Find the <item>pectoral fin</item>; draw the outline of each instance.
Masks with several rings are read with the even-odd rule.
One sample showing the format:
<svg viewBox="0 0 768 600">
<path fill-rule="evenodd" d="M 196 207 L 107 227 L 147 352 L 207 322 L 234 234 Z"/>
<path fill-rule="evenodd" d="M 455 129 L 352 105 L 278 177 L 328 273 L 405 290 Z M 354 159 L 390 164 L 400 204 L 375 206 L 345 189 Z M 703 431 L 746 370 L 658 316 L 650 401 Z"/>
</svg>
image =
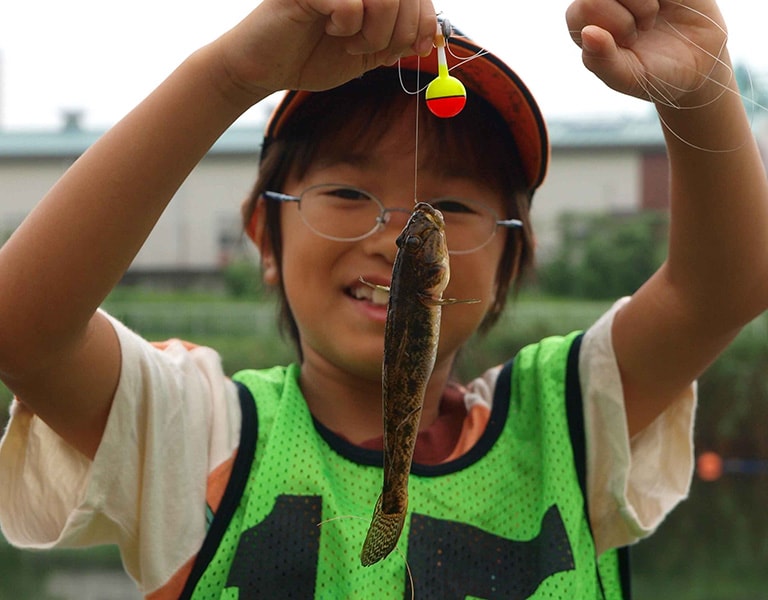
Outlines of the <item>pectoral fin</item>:
<svg viewBox="0 0 768 600">
<path fill-rule="evenodd" d="M 480 303 L 481 299 L 469 299 L 437 298 L 427 295 L 421 295 L 420 299 L 426 306 L 444 306 L 456 304 L 469 304 Z"/>
</svg>

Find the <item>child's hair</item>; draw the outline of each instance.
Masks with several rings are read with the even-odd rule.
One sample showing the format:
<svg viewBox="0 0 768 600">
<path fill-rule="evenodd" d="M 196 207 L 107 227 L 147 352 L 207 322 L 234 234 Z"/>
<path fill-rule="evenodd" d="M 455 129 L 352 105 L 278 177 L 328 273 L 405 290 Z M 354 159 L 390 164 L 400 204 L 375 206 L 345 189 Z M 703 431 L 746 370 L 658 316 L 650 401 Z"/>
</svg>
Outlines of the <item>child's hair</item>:
<svg viewBox="0 0 768 600">
<path fill-rule="evenodd" d="M 268 135 L 263 146 L 259 175 L 252 192 L 245 204 L 243 216 L 247 229 L 252 232 L 255 207 L 264 190 L 282 191 L 288 177 L 301 178 L 319 156 L 332 161 L 373 148 L 396 120 L 424 98 L 406 94 L 403 88 L 415 90 L 420 78 L 422 87 L 430 78 L 402 69 L 381 67 L 330 91 L 303 94 L 300 102 L 283 101 L 273 115 L 270 129 L 274 132 L 274 119 L 281 119 L 277 135 Z M 505 248 L 496 273 L 497 287 L 496 296 L 480 327 L 481 332 L 487 331 L 498 319 L 504 307 L 512 281 L 519 282 L 522 274 L 533 264 L 534 245 L 530 221 L 530 205 L 534 188 L 538 185 L 546 167 L 546 152 L 539 158 L 537 180 L 532 181 L 522 160 L 508 121 L 487 101 L 468 86 L 467 106 L 458 116 L 448 119 L 437 118 L 423 107 L 419 108 L 419 168 L 428 167 L 433 173 L 465 177 L 480 181 L 506 198 L 506 214 L 500 215 L 501 219 L 518 218 L 525 224 L 521 230 L 507 232 Z M 265 232 L 280 270 L 282 257 L 279 203 L 266 200 Z M 282 328 L 292 339 L 301 355 L 298 330 L 281 282 L 278 290 Z M 403 182 L 404 193 L 413 193 L 412 182 Z M 541 122 L 542 145 L 546 150 L 547 139 Z M 414 152 L 416 125 L 414 118 L 414 144 L 403 151 Z M 291 109 L 287 116 L 280 114 L 287 106 Z M 537 116 L 539 111 L 530 99 Z"/>
</svg>

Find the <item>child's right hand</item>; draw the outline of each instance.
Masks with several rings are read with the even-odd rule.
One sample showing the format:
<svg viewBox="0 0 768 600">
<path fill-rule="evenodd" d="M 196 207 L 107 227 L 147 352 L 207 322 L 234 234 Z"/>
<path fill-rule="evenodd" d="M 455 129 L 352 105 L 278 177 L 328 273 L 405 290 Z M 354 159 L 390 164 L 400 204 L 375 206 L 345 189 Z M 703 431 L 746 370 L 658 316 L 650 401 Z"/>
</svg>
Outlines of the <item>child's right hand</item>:
<svg viewBox="0 0 768 600">
<path fill-rule="evenodd" d="M 272 92 L 285 89 L 321 90 L 337 86 L 381 64 L 392 63 L 401 56 L 415 53 L 425 55 L 431 51 L 437 28 L 436 16 L 431 0 L 265 0 L 239 24 L 216 41 L 212 47 L 228 80 L 239 91 L 251 96 L 255 101 Z"/>
<path fill-rule="evenodd" d="M 87 456 L 94 456 L 101 440 L 121 373 L 121 350 L 110 322 L 96 310 L 127 269 L 176 191 L 213 143 L 246 109 L 274 91 L 291 88 L 318 89 L 334 87 L 402 54 L 430 51 L 438 23 L 430 0 L 264 0 L 244 21 L 185 61 L 141 103 L 76 161 L 41 201 L 10 240 L 0 248 L 0 290 L 14 290 L 14 294 L 0 294 L 0 376 L 18 398 L 60 436 Z"/>
</svg>

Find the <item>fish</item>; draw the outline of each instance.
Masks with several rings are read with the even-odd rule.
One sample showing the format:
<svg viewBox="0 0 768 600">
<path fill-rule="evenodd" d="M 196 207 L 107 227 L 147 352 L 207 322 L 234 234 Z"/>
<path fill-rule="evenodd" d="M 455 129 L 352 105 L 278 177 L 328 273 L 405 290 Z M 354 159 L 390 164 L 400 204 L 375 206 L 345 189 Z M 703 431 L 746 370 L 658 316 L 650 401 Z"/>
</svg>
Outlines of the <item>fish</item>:
<svg viewBox="0 0 768 600">
<path fill-rule="evenodd" d="M 383 484 L 362 549 L 360 559 L 363 566 L 373 565 L 389 555 L 397 544 L 403 529 L 408 505 L 408 480 L 423 406 L 425 391 L 435 363 L 438 345 L 442 306 L 459 302 L 479 302 L 475 300 L 444 299 L 442 295 L 449 282 L 450 270 L 443 215 L 428 203 L 418 202 L 396 242 L 398 248 L 393 265 L 385 328 L 382 380 L 382 396 L 384 425 Z M 387 287 L 368 283 L 361 279 L 367 285 L 377 288 Z"/>
</svg>

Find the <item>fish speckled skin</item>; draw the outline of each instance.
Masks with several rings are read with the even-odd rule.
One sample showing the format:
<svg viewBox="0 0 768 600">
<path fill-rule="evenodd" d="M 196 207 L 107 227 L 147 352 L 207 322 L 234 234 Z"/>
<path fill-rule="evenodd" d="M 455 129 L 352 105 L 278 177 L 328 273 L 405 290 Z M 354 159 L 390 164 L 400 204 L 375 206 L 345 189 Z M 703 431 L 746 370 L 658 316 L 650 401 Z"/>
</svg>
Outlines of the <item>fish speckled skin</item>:
<svg viewBox="0 0 768 600">
<path fill-rule="evenodd" d="M 442 305 L 453 301 L 441 299 L 449 279 L 449 265 L 443 218 L 440 212 L 425 203 L 418 203 L 397 241 L 398 249 L 393 268 L 386 325 L 382 383 L 384 422 L 384 437 L 383 486 L 361 554 L 361 563 L 365 566 L 372 565 L 387 556 L 396 546 L 405 521 L 408 500 L 407 485 L 427 383 L 431 375 L 436 356 Z"/>
</svg>

